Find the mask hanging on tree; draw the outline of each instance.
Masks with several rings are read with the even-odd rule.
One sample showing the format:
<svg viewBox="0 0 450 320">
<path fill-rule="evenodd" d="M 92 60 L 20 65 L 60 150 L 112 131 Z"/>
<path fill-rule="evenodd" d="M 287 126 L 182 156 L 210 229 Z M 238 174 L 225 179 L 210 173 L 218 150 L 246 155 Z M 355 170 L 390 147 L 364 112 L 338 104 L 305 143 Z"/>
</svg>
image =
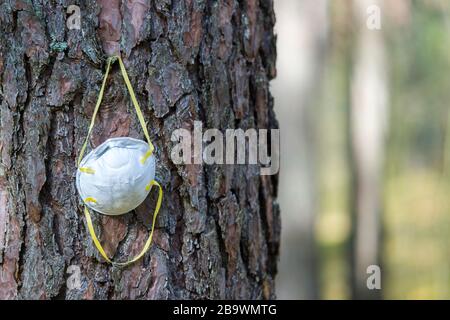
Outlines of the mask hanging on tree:
<svg viewBox="0 0 450 320">
<path fill-rule="evenodd" d="M 96 247 L 105 260 L 115 265 L 125 266 L 138 260 L 147 252 L 151 244 L 157 215 L 161 205 L 163 192 L 162 188 L 154 178 L 155 174 L 155 156 L 153 155 L 154 147 L 150 140 L 145 121 L 130 82 L 125 68 L 120 56 L 108 58 L 107 67 L 97 102 L 94 111 L 86 139 L 81 149 L 77 163 L 76 186 L 79 194 L 84 203 L 84 211 L 89 232 Z M 114 216 L 121 215 L 135 209 L 145 200 L 153 186 L 157 186 L 159 190 L 158 198 L 153 216 L 152 226 L 149 237 L 142 250 L 137 256 L 127 262 L 120 263 L 114 262 L 108 257 L 95 233 L 90 214 L 89 208 L 102 214 Z M 93 150 L 83 158 L 103 96 L 108 75 L 112 64 L 115 60 L 119 61 L 120 69 L 145 136 L 148 142 L 128 137 L 110 138 Z"/>
</svg>

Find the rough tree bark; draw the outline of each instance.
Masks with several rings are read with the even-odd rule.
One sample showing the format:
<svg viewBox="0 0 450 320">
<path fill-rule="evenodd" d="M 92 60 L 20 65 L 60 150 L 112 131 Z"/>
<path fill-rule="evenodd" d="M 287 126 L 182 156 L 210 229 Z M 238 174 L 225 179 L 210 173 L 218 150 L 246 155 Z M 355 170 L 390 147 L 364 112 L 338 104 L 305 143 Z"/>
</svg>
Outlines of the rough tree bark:
<svg viewBox="0 0 450 320">
<path fill-rule="evenodd" d="M 204 128 L 276 128 L 277 124 L 273 111 L 273 100 L 269 91 L 269 82 L 275 75 L 275 48 L 273 4 L 271 0 L 130 0 L 126 1 L 112 0 L 83 1 L 77 0 L 0 0 L 0 158 L 0 299 L 102 299 L 273 298 L 280 230 L 276 177 L 260 176 L 256 166 L 216 166 L 196 165 L 176 166 L 170 161 L 171 133 L 178 128 L 192 128 L 195 120 L 203 122 Z M 101 83 L 107 55 L 120 50 L 147 121 L 151 137 L 157 149 L 157 179 L 164 185 L 165 196 L 156 228 L 153 246 L 142 260 L 125 269 L 112 267 L 101 260 L 88 235 L 74 183 L 75 161 L 87 130 Z M 147 235 L 155 200 L 153 194 L 133 213 L 114 218 L 95 215 L 95 221 L 108 254 L 121 262 L 139 251 Z M 91 141 L 94 147 L 110 137 L 122 136 L 143 137 L 120 73 L 115 65 L 112 72 Z M 81 7 L 81 30 L 66 29 L 67 7 L 73 4 Z M 80 267 L 81 287 L 67 288 L 67 268 L 72 265 Z"/>
</svg>

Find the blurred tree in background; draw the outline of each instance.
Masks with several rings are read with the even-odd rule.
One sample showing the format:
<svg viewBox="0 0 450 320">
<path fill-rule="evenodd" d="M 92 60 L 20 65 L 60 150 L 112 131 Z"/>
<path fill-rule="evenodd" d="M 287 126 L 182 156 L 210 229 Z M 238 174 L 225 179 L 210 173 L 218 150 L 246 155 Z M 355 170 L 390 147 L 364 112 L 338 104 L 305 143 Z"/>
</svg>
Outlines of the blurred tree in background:
<svg viewBox="0 0 450 320">
<path fill-rule="evenodd" d="M 450 2 L 443 0 L 415 1 L 411 0 L 371 1 L 346 0 L 342 1 L 326 1 L 326 38 L 323 74 L 318 81 L 310 80 L 316 87 L 306 93 L 307 109 L 315 111 L 309 125 L 315 161 L 312 187 L 316 186 L 313 231 L 317 253 L 318 288 L 315 289 L 318 297 L 339 299 L 354 298 L 450 298 L 450 203 L 448 199 L 450 178 L 450 80 L 447 74 L 450 67 Z M 304 214 L 301 207 L 292 206 L 280 197 L 284 217 L 283 224 L 288 219 L 290 226 L 284 229 L 281 253 L 280 275 L 302 269 L 292 262 L 292 255 L 287 245 L 295 231 L 290 215 L 297 216 Z M 289 124 L 282 119 L 295 117 L 293 110 L 304 102 L 283 96 L 289 103 L 278 100 L 278 86 L 274 91 L 281 128 L 289 131 Z M 382 291 L 370 292 L 366 289 L 366 266 L 373 263 L 380 265 L 382 272 Z M 367 7 L 374 4 L 381 6 L 382 30 L 369 30 L 366 25 Z M 283 63 L 284 56 L 283 35 L 279 36 L 279 65 Z M 280 195 L 287 188 L 296 188 L 295 184 L 285 184 L 282 171 Z M 291 17 L 311 16 L 318 4 L 308 13 L 290 13 Z M 303 46 L 300 52 L 290 53 L 295 56 L 312 50 Z M 278 19 L 277 30 L 289 22 Z M 308 33 L 310 39 L 314 39 L 316 30 L 311 28 Z M 281 280 L 277 289 L 282 297 L 284 288 Z M 290 157 L 285 162 L 298 162 L 298 158 Z M 297 240 L 297 250 L 304 250 L 301 242 Z M 286 255 L 291 257 L 290 264 L 284 263 Z M 305 134 L 299 128 L 296 132 L 299 136 Z M 297 226 L 297 234 L 305 226 Z"/>
</svg>

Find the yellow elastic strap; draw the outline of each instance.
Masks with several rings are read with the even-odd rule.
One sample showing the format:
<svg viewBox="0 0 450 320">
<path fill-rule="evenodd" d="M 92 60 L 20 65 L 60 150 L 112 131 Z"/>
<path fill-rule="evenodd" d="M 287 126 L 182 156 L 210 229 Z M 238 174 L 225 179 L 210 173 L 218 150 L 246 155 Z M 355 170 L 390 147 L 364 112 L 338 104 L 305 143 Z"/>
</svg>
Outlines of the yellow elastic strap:
<svg viewBox="0 0 450 320">
<path fill-rule="evenodd" d="M 145 154 L 140 160 L 141 164 L 145 164 L 146 160 L 152 155 L 152 150 L 149 149 Z"/>
<path fill-rule="evenodd" d="M 150 148 L 149 153 L 150 151 L 150 155 L 152 154 L 154 150 L 154 146 L 151 142 L 150 138 L 143 115 L 131 84 L 126 71 L 125 67 L 121 58 L 119 54 L 118 59 L 123 78 L 130 94 L 131 99 L 135 108 L 135 110 L 146 138 Z"/>
<path fill-rule="evenodd" d="M 110 70 L 111 64 L 111 58 L 109 58 L 107 62 L 107 66 L 105 74 L 99 94 L 93 114 L 86 138 L 84 143 L 82 147 L 78 158 L 77 165 L 78 167 L 81 162 L 91 134 L 93 129 L 96 117 L 97 114 L 103 97 L 105 87 L 108 75 Z"/>
<path fill-rule="evenodd" d="M 88 202 L 97 203 L 97 200 L 95 198 L 91 197 L 86 197 L 88 198 L 84 199 L 85 204 L 86 203 Z"/>
<path fill-rule="evenodd" d="M 84 173 L 91 174 L 95 174 L 95 170 L 91 169 L 93 168 L 85 167 L 80 167 L 79 170 Z"/>
<path fill-rule="evenodd" d="M 107 66 L 105 74 L 93 114 L 86 138 L 79 155 L 77 163 L 78 167 L 82 159 L 90 137 L 92 132 L 97 114 L 102 101 L 106 84 L 107 79 L 111 66 L 111 64 L 115 62 L 115 60 L 119 60 L 120 67 L 122 75 L 128 90 L 137 115 L 145 136 L 147 140 L 149 146 L 149 150 L 143 158 L 144 160 L 143 162 L 154 152 L 154 147 L 150 139 L 150 138 L 143 115 L 127 74 L 125 67 L 120 56 L 113 56 L 108 58 L 107 62 Z"/>
<path fill-rule="evenodd" d="M 151 186 L 156 185 L 159 189 L 159 193 L 157 202 L 153 216 L 152 225 L 149 237 L 142 250 L 138 255 L 131 260 L 126 262 L 113 262 L 107 255 L 96 235 L 90 214 L 88 209 L 85 205 L 84 211 L 87 223 L 88 229 L 95 246 L 105 260 L 110 263 L 117 266 L 126 266 L 137 261 L 138 260 L 143 257 L 150 247 L 152 240 L 157 216 L 161 206 L 163 194 L 163 191 L 161 186 L 157 181 L 153 180 L 148 184 Z"/>
</svg>

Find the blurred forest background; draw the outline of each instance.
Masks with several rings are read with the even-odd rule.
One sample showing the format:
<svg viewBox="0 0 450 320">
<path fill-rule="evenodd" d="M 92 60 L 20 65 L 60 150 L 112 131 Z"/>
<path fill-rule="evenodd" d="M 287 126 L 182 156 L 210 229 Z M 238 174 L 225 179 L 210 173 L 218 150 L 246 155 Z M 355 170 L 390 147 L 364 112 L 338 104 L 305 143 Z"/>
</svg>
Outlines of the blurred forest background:
<svg viewBox="0 0 450 320">
<path fill-rule="evenodd" d="M 292 299 L 319 298 L 330 299 L 368 298 L 415 299 L 450 298 L 450 107 L 450 2 L 446 0 L 275 0 L 278 41 L 278 77 L 272 84 L 281 131 L 282 146 L 279 199 L 282 212 L 283 234 L 277 286 L 277 298 Z M 366 287 L 366 267 L 372 264 L 380 265 L 382 273 L 382 291 L 369 291 Z M 368 8 L 376 4 L 381 10 L 381 30 L 367 29 Z"/>
</svg>

